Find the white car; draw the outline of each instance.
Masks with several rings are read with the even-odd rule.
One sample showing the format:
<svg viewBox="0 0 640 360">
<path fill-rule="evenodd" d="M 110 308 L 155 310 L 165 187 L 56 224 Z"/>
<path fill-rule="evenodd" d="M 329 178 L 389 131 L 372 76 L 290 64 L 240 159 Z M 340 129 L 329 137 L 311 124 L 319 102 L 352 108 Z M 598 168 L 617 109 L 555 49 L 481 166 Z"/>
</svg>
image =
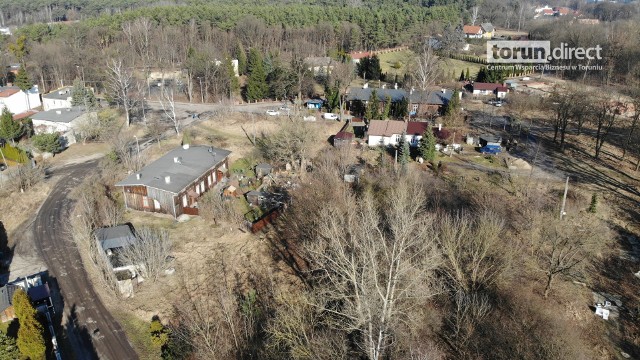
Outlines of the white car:
<svg viewBox="0 0 640 360">
<path fill-rule="evenodd" d="M 338 120 L 339 118 L 340 117 L 336 114 L 330 113 L 324 113 L 323 118 L 329 120 Z"/>
<path fill-rule="evenodd" d="M 272 116 L 276 116 L 280 115 L 280 112 L 275 110 L 267 110 L 266 113 L 267 115 Z"/>
</svg>

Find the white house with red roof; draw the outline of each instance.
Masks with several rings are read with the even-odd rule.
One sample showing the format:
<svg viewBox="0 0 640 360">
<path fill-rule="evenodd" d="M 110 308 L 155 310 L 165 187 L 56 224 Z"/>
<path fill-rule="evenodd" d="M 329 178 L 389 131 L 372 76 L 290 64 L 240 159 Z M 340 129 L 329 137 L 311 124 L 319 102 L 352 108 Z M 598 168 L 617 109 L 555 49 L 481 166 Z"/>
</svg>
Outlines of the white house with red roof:
<svg viewBox="0 0 640 360">
<path fill-rule="evenodd" d="M 21 91 L 17 86 L 8 86 L 0 87 L 0 110 L 5 107 L 13 114 L 19 114 L 38 107 L 41 106 L 40 95 L 36 84 L 33 88 L 25 92 Z"/>
<path fill-rule="evenodd" d="M 483 37 L 484 32 L 481 26 L 465 25 L 463 27 L 463 32 L 467 38 L 478 38 L 478 39 Z"/>
</svg>

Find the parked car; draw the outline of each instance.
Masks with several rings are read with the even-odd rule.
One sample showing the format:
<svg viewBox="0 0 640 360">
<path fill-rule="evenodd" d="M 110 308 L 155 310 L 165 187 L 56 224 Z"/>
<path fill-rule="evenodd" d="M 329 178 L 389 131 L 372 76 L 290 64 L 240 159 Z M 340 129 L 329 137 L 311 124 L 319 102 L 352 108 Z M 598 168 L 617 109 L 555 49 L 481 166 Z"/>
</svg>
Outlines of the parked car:
<svg viewBox="0 0 640 360">
<path fill-rule="evenodd" d="M 486 154 L 495 155 L 501 152 L 501 146 L 497 145 L 487 145 L 480 148 L 480 151 L 482 154 Z"/>
<path fill-rule="evenodd" d="M 339 120 L 339 116 L 337 114 L 329 113 L 324 113 L 323 118 L 329 120 Z"/>
<path fill-rule="evenodd" d="M 267 110 L 266 113 L 267 115 L 272 116 L 276 116 L 280 115 L 280 112 L 276 110 Z"/>
<path fill-rule="evenodd" d="M 498 107 L 502 107 L 503 106 L 503 102 L 501 101 L 496 101 L 494 104 L 494 106 Z"/>
</svg>

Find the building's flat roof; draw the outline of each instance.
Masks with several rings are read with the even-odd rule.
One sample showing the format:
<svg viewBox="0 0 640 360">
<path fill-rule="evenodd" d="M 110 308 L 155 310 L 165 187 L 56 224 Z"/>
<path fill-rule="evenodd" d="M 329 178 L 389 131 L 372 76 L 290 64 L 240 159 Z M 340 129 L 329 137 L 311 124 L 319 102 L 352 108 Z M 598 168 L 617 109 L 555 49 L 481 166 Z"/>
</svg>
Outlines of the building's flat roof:
<svg viewBox="0 0 640 360">
<path fill-rule="evenodd" d="M 223 162 L 231 152 L 223 149 L 206 146 L 189 146 L 187 149 L 180 147 L 174 149 L 155 161 L 146 166 L 139 171 L 140 180 L 135 172 L 123 180 L 117 183 L 116 186 L 145 186 L 159 189 L 177 194 L 188 186 L 210 169 Z M 166 182 L 166 177 L 169 177 L 169 183 Z"/>
<path fill-rule="evenodd" d="M 58 89 L 49 93 L 42 95 L 43 98 L 57 100 L 66 100 L 71 97 L 72 86 L 67 86 Z"/>
<path fill-rule="evenodd" d="M 69 123 L 85 113 L 84 107 L 71 107 L 73 108 L 56 109 L 40 112 L 31 116 L 32 120 L 48 121 L 52 122 L 65 123 Z"/>
</svg>

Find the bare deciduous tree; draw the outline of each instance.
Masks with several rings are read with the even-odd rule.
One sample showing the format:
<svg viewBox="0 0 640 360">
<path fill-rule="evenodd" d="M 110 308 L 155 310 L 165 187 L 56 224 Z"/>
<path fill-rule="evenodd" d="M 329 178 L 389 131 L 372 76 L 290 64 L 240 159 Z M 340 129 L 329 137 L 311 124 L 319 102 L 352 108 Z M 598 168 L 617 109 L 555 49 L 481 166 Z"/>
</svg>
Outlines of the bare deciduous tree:
<svg viewBox="0 0 640 360">
<path fill-rule="evenodd" d="M 175 107 L 174 94 L 173 88 L 163 86 L 161 90 L 161 94 L 158 100 L 162 108 L 165 115 L 171 122 L 175 131 L 177 136 L 179 136 L 181 128 L 180 120 L 177 116 Z"/>
<path fill-rule="evenodd" d="M 208 192 L 201 197 L 198 203 L 201 216 L 206 219 L 212 220 L 217 225 L 221 222 L 229 223 L 235 226 L 240 225 L 242 221 L 242 215 L 236 209 L 234 205 L 234 201 L 228 201 L 223 198 L 219 192 L 213 190 Z"/>
<path fill-rule="evenodd" d="M 324 311 L 334 315 L 330 325 L 345 331 L 355 331 L 361 334 L 359 345 L 368 358 L 377 360 L 383 358 L 393 340 L 393 327 L 407 317 L 407 311 L 417 298 L 427 298 L 437 293 L 438 289 L 432 283 L 434 270 L 439 263 L 431 217 L 424 212 L 425 194 L 420 185 L 412 181 L 399 180 L 395 187 L 391 189 L 383 204 L 379 205 L 371 192 L 364 193 L 360 199 L 344 193 L 344 202 L 331 204 L 321 213 L 317 221 L 317 239 L 304 244 L 308 251 L 312 268 L 326 285 L 318 288 L 319 307 Z M 341 303 L 341 307 L 334 307 L 335 303 Z"/>
<path fill-rule="evenodd" d="M 475 219 L 467 213 L 459 213 L 455 215 L 446 215 L 439 219 L 439 242 L 445 258 L 443 269 L 452 289 L 469 293 L 477 291 L 483 287 L 492 285 L 508 265 L 508 257 L 504 250 L 504 244 L 500 236 L 504 223 L 502 219 L 488 211 L 484 211 Z"/>
<path fill-rule="evenodd" d="M 293 120 L 295 121 L 282 123 L 281 127 L 275 133 L 269 134 L 262 133 L 260 137 L 256 139 L 256 146 L 265 158 L 278 163 L 289 163 L 296 169 L 308 158 L 311 145 L 315 137 L 313 132 L 309 131 L 307 124 L 299 120 Z"/>
<path fill-rule="evenodd" d="M 471 10 L 471 25 L 474 26 L 478 19 L 479 6 L 473 6 Z"/>
<path fill-rule="evenodd" d="M 584 268 L 589 265 L 589 260 L 597 255 L 598 251 L 603 251 L 606 244 L 601 241 L 606 238 L 605 229 L 597 219 L 585 216 L 581 219 L 569 219 L 559 220 L 555 216 L 547 215 L 538 219 L 538 223 L 532 234 L 532 240 L 535 245 L 533 252 L 535 260 L 535 268 L 544 273 L 545 281 L 544 298 L 548 297 L 555 279 L 560 276 L 579 276 Z"/>
<path fill-rule="evenodd" d="M 123 263 L 136 266 L 142 277 L 155 283 L 161 273 L 168 268 L 170 261 L 169 256 L 171 249 L 171 242 L 168 231 L 162 228 L 142 227 L 136 230 L 136 234 L 137 240 L 132 244 L 123 248 L 118 254 Z"/>
<path fill-rule="evenodd" d="M 136 91 L 139 86 L 135 78 L 134 78 L 132 69 L 126 65 L 122 59 L 112 59 L 107 62 L 108 76 L 107 78 L 108 86 L 114 99 L 118 102 L 118 104 L 123 106 L 125 112 L 127 127 L 131 124 L 130 112 L 135 106 L 137 102 Z"/>
<path fill-rule="evenodd" d="M 440 63 L 440 59 L 435 53 L 430 44 L 425 42 L 420 48 L 420 50 L 413 60 L 410 65 L 413 76 L 416 80 L 420 89 L 424 92 L 428 91 L 429 87 L 433 85 L 441 74 Z"/>
</svg>

